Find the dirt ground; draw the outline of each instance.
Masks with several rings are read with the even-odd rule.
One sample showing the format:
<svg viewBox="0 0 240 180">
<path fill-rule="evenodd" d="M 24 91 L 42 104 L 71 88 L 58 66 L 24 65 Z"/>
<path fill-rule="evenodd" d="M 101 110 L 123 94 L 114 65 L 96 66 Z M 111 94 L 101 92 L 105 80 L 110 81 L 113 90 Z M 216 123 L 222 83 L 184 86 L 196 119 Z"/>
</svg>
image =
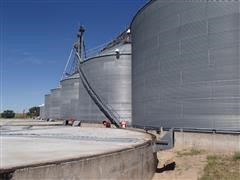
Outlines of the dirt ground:
<svg viewBox="0 0 240 180">
<path fill-rule="evenodd" d="M 158 153 L 158 157 L 159 161 L 157 172 L 155 174 L 153 178 L 153 180 L 196 180 L 200 178 L 207 163 L 207 153 L 203 151 L 199 152 L 191 152 L 191 150 L 187 150 L 177 151 L 173 149 L 174 150 L 163 151 Z M 174 162 L 175 162 L 175 166 L 174 170 L 172 170 L 174 166 Z"/>
</svg>

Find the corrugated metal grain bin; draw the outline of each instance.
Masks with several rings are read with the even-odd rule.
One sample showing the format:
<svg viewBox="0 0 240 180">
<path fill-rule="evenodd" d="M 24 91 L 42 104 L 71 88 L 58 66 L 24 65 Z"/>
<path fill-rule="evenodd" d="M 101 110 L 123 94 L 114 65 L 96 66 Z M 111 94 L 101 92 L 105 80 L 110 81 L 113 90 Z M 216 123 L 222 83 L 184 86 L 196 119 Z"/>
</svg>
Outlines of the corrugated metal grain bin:
<svg viewBox="0 0 240 180">
<path fill-rule="evenodd" d="M 45 112 L 45 107 L 46 106 L 43 105 L 39 106 L 40 110 L 40 115 L 39 115 L 41 119 L 46 119 Z"/>
<path fill-rule="evenodd" d="M 55 89 L 51 89 L 50 101 L 49 112 L 49 117 L 50 119 L 54 119 L 55 120 L 60 119 L 60 115 L 61 99 L 61 88 L 57 88 Z"/>
<path fill-rule="evenodd" d="M 131 123 L 131 44 L 122 42 L 110 48 L 106 48 L 100 55 L 87 59 L 82 65 L 82 69 L 88 80 L 91 86 L 97 94 L 104 102 L 109 107 L 120 116 L 120 120 L 125 120 Z M 80 81 L 79 100 L 79 119 L 89 121 L 101 121 L 106 118 L 94 103 L 83 86 Z M 119 53 L 119 58 L 116 54 L 116 48 Z"/>
<path fill-rule="evenodd" d="M 77 117 L 77 111 L 79 95 L 79 74 L 75 74 L 71 76 L 60 81 L 61 87 L 61 91 L 60 98 L 61 96 L 60 118 L 63 119 L 76 119 Z"/>
<path fill-rule="evenodd" d="M 45 111 L 45 115 L 43 119 L 49 119 L 49 115 L 50 103 L 50 94 L 46 94 L 45 97 L 44 101 Z"/>
<path fill-rule="evenodd" d="M 133 125 L 142 127 L 146 126 L 158 128 L 161 127 L 169 128 L 173 127 L 195 129 L 240 130 L 240 58 L 239 54 L 240 36 L 240 3 L 237 1 L 220 1 L 222 2 L 192 0 L 193 1 L 178 0 L 168 1 L 159 0 L 155 1 L 151 1 L 137 13 L 133 20 L 131 25 L 132 39 L 132 80 L 133 102 Z"/>
</svg>

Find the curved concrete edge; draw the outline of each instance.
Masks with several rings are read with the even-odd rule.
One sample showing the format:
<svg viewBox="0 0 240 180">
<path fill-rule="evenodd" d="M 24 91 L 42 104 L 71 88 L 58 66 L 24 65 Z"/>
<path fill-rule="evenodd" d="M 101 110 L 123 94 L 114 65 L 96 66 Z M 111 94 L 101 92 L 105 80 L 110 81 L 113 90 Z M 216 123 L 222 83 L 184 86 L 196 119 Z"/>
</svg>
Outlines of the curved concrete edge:
<svg viewBox="0 0 240 180">
<path fill-rule="evenodd" d="M 27 167 L 23 167 L 13 170 L 13 169 L 3 172 L 2 172 L 0 176 L 6 179 L 23 180 L 28 179 L 32 179 L 36 180 L 41 179 L 87 179 L 123 179 L 150 180 L 153 176 L 155 172 L 158 162 L 156 153 L 153 153 L 152 140 L 149 140 L 142 144 L 131 148 L 126 148 L 118 151 L 80 158 L 66 160 L 57 162 L 53 162 L 46 164 L 40 164 L 32 166 Z"/>
</svg>

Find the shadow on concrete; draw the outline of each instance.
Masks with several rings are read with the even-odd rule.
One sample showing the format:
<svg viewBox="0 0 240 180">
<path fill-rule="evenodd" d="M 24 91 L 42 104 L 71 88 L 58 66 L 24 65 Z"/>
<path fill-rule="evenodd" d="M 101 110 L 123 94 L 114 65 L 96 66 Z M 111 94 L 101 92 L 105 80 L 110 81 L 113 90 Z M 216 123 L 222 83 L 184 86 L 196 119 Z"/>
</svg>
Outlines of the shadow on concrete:
<svg viewBox="0 0 240 180">
<path fill-rule="evenodd" d="M 174 162 L 172 162 L 168 164 L 163 166 L 162 168 L 158 168 L 156 169 L 156 173 L 161 173 L 165 171 L 170 171 L 175 169 L 176 163 Z"/>
<path fill-rule="evenodd" d="M 0 170 L 0 180 L 11 180 L 13 175 L 13 171 L 9 172 L 1 172 Z"/>
</svg>

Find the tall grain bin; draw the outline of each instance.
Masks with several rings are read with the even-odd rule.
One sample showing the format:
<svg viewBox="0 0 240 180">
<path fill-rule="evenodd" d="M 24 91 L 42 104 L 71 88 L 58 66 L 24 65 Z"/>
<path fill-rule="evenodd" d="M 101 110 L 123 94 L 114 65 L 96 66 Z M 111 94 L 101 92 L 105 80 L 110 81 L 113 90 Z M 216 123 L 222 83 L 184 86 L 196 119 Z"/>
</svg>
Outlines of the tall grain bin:
<svg viewBox="0 0 240 180">
<path fill-rule="evenodd" d="M 152 0 L 141 9 L 134 18 L 131 25 L 132 37 L 132 59 L 133 125 L 144 127 L 152 127 L 157 128 L 162 127 L 169 128 L 174 127 L 176 128 L 216 130 L 240 130 L 240 59 L 239 55 L 240 35 L 240 3 L 236 1 L 223 1 L 219 2 L 194 0 L 190 1 L 180 0 L 174 0 L 170 1 L 162 0 Z"/>
<path fill-rule="evenodd" d="M 72 119 L 70 118 L 76 119 L 77 117 L 78 98 L 79 96 L 79 75 L 78 73 L 64 79 L 60 81 L 61 89 L 60 98 L 61 96 L 60 113 L 60 118 L 63 119 Z"/>
<path fill-rule="evenodd" d="M 45 108 L 44 104 L 39 106 L 40 110 L 40 114 L 39 115 L 41 119 L 45 119 Z"/>
<path fill-rule="evenodd" d="M 104 48 L 99 54 L 93 57 L 86 59 L 82 65 L 82 69 L 87 78 L 89 83 L 99 97 L 103 100 L 106 105 L 120 116 L 120 120 L 125 120 L 131 123 L 131 45 L 129 39 L 129 35 L 125 36 L 127 32 L 124 32 L 121 36 Z M 101 121 L 106 118 L 96 105 L 88 94 L 80 80 L 79 101 L 79 118 L 77 119 L 88 121 Z"/>
<path fill-rule="evenodd" d="M 52 119 L 60 119 L 60 115 L 61 99 L 61 88 L 54 88 L 56 89 L 51 89 L 50 101 L 49 112 L 49 118 Z"/>
<path fill-rule="evenodd" d="M 46 94 L 45 96 L 44 103 L 45 109 L 44 107 L 45 113 L 43 119 L 49 119 L 49 115 L 50 105 L 50 94 Z"/>
</svg>

